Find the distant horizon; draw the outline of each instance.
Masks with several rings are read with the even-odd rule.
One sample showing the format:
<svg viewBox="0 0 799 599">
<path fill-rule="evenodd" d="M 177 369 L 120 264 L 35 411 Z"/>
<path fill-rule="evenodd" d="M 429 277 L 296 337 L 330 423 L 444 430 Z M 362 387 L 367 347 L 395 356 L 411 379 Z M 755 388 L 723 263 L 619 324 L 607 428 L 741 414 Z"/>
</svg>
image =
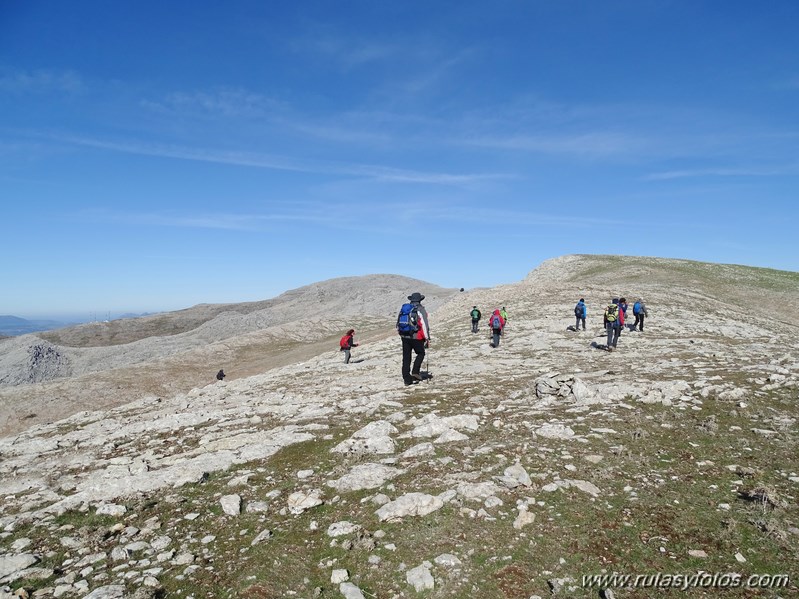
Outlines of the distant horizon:
<svg viewBox="0 0 799 599">
<path fill-rule="evenodd" d="M 388 275 L 409 276 L 409 278 L 419 278 L 397 273 L 368 273 L 361 275 L 345 275 L 307 282 L 297 286 L 280 290 L 267 297 L 251 298 L 229 301 L 201 301 L 186 305 L 161 309 L 136 309 L 106 310 L 70 312 L 51 312 L 20 314 L 2 313 L 0 317 L 5 315 L 19 317 L 28 320 L 49 320 L 71 324 L 80 324 L 155 314 L 182 310 L 203 304 L 232 304 L 262 301 L 272 299 L 286 292 L 306 286 L 336 278 Z M 795 273 L 799 271 L 784 269 L 777 269 L 767 266 L 719 262 L 711 262 L 686 258 L 677 258 L 661 256 L 626 256 L 622 254 L 612 254 L 621 257 L 658 259 L 669 260 L 674 260 L 772 270 Z M 465 291 L 476 289 L 516 283 L 522 280 L 533 270 L 548 260 L 573 255 L 600 256 L 604 254 L 574 253 L 546 258 L 540 262 L 530 267 L 519 279 L 489 284 L 474 285 L 469 287 L 464 287 Z M 452 289 L 459 289 L 463 286 L 441 284 L 436 281 L 425 281 L 430 284 Z"/>
<path fill-rule="evenodd" d="M 94 0 L 68 4 L 31 0 L 3 4 L 0 10 L 0 188 L 6 226 L 0 239 L 3 313 L 33 315 L 174 311 L 202 303 L 258 301 L 319 280 L 371 273 L 398 273 L 449 287 L 491 286 L 520 279 L 545 258 L 567 254 L 646 255 L 798 271 L 799 255 L 795 247 L 799 182 L 799 1 L 775 0 L 757 9 L 739 0 L 724 3 L 619 0 L 613 3 L 559 2 L 376 2 L 231 3 L 112 3 Z"/>
</svg>

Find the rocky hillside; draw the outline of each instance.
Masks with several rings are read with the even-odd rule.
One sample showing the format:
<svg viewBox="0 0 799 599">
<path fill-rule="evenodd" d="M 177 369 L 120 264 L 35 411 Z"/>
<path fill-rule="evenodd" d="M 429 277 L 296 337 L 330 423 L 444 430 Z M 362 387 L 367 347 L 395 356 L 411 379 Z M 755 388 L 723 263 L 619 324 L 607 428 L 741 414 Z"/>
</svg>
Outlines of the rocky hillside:
<svg viewBox="0 0 799 599">
<path fill-rule="evenodd" d="M 386 335 L 391 331 L 397 307 L 413 290 L 423 289 L 430 307 L 436 307 L 457 292 L 417 280 L 390 274 L 334 279 L 292 290 L 268 301 L 241 304 L 201 305 L 185 310 L 133 319 L 98 322 L 0 341 L 0 434 L 12 433 L 37 422 L 49 422 L 80 411 L 120 405 L 147 395 L 173 395 L 210 382 L 221 367 L 232 380 L 303 360 L 338 347 L 338 339 L 348 327 L 355 327 L 361 337 Z"/>
<path fill-rule="evenodd" d="M 474 597 L 478 598 L 715 596 L 725 586 L 724 597 L 794 597 L 799 591 L 799 473 L 797 439 L 799 372 L 799 329 L 761 306 L 796 300 L 797 274 L 659 260 L 592 256 L 570 256 L 546 262 L 518 284 L 455 295 L 431 313 L 432 343 L 424 370 L 435 376 L 409 388 L 401 384 L 397 338 L 377 338 L 356 349 L 348 366 L 333 351 L 249 377 L 211 384 L 171 396 L 152 396 L 109 410 L 82 413 L 0 440 L 0 485 L 4 494 L 0 518 L 0 584 L 40 596 L 139 597 Z M 624 331 L 616 353 L 605 352 L 600 309 L 618 295 L 645 297 L 650 313 L 645 332 Z M 489 348 L 486 328 L 472 335 L 467 312 L 475 303 L 485 312 L 506 305 L 511 319 L 499 349 Z M 588 332 L 570 330 L 576 298 L 587 298 Z"/>
</svg>

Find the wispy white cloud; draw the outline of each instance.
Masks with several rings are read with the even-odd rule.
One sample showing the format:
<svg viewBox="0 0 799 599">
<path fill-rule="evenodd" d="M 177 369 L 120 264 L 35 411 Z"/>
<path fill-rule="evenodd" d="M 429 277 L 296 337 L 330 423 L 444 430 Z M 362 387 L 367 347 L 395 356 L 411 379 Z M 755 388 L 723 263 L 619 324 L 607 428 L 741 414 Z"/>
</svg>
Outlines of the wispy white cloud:
<svg viewBox="0 0 799 599">
<path fill-rule="evenodd" d="M 332 225 L 336 220 L 320 211 L 315 212 L 307 211 L 287 212 L 234 214 L 221 212 L 217 213 L 206 212 L 201 214 L 127 213 L 97 212 L 83 215 L 99 221 L 149 226 L 196 229 L 209 229 L 256 232 L 265 230 L 276 224 L 297 223 L 310 223 Z"/>
<path fill-rule="evenodd" d="M 56 136 L 57 141 L 111 151 L 168 158 L 259 168 L 340 176 L 359 177 L 387 182 L 402 183 L 419 183 L 460 186 L 482 181 L 510 177 L 503 173 L 474 173 L 460 174 L 440 172 L 430 172 L 397 168 L 379 165 L 324 161 L 310 161 L 275 155 L 222 150 L 190 148 L 183 146 L 129 142 L 117 142 L 85 137 L 69 136 Z"/>
<path fill-rule="evenodd" d="M 285 109 L 284 104 L 272 98 L 240 88 L 222 88 L 208 91 L 180 92 L 173 92 L 158 100 L 142 100 L 142 107 L 159 112 L 180 115 L 239 118 L 251 118 L 262 117 Z"/>
<path fill-rule="evenodd" d="M 12 93 L 47 93 L 51 92 L 74 93 L 81 91 L 84 85 L 79 75 L 73 71 L 35 70 L 31 71 L 15 70 L 2 70 L 0 74 L 0 91 Z"/>
<path fill-rule="evenodd" d="M 600 132 L 589 133 L 534 135 L 482 136 L 457 140 L 455 142 L 481 147 L 549 154 L 561 154 L 603 157 L 633 153 L 644 146 L 643 140 L 624 133 Z"/>
<path fill-rule="evenodd" d="M 643 177 L 643 180 L 652 181 L 704 177 L 761 177 L 776 176 L 799 173 L 799 166 L 795 165 L 775 167 L 764 168 L 762 167 L 741 167 L 692 169 L 675 170 L 652 173 Z"/>
</svg>

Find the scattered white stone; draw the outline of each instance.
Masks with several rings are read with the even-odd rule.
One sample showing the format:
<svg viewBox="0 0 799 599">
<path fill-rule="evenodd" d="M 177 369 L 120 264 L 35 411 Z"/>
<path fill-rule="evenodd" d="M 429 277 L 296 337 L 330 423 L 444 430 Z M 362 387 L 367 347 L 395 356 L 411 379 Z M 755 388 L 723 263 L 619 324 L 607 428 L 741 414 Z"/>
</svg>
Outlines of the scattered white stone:
<svg viewBox="0 0 799 599">
<path fill-rule="evenodd" d="M 258 534 L 251 542 L 251 546 L 257 545 L 271 538 L 273 535 L 272 531 L 268 529 L 265 529 Z"/>
<path fill-rule="evenodd" d="M 423 562 L 422 564 L 406 572 L 406 581 L 412 586 L 413 586 L 416 592 L 421 592 L 427 590 L 432 590 L 435 586 L 435 582 L 430 570 L 430 562 Z"/>
<path fill-rule="evenodd" d="M 569 427 L 565 425 L 557 423 L 547 423 L 540 427 L 535 432 L 535 434 L 542 437 L 551 439 L 570 440 L 575 437 L 574 431 Z"/>
<path fill-rule="evenodd" d="M 689 550 L 688 553 L 690 557 L 699 558 L 707 558 L 707 553 L 703 550 Z"/>
<path fill-rule="evenodd" d="M 104 586 L 96 589 L 84 597 L 83 599 L 122 599 L 125 595 L 125 587 L 122 585 L 110 585 L 108 586 Z"/>
<path fill-rule="evenodd" d="M 461 566 L 462 562 L 454 555 L 445 553 L 438 556 L 434 559 L 434 563 L 440 566 L 447 568 L 456 568 Z"/>
<path fill-rule="evenodd" d="M 520 530 L 525 526 L 534 523 L 535 519 L 535 514 L 527 511 L 526 507 L 519 507 L 519 513 L 513 524 L 513 528 Z"/>
<path fill-rule="evenodd" d="M 300 514 L 309 509 L 323 504 L 322 495 L 322 490 L 316 489 L 308 492 L 302 491 L 295 492 L 290 495 L 287 500 L 287 506 L 290 512 L 295 515 Z"/>
<path fill-rule="evenodd" d="M 348 492 L 360 490 L 377 488 L 381 486 L 389 480 L 403 473 L 403 470 L 377 463 L 366 463 L 354 466 L 349 473 L 336 480 L 327 481 L 327 485 L 333 487 L 339 492 Z"/>
<path fill-rule="evenodd" d="M 260 501 L 254 501 L 250 502 L 248 501 L 245 507 L 245 511 L 249 513 L 263 513 L 268 511 L 269 507 L 268 502 Z"/>
<path fill-rule="evenodd" d="M 487 509 L 490 509 L 501 506 L 503 505 L 503 501 L 495 496 L 491 496 L 485 499 L 484 504 Z"/>
<path fill-rule="evenodd" d="M 39 558 L 31 554 L 19 554 L 15 555 L 4 555 L 0 556 L 0 578 L 3 578 L 21 570 L 28 568 L 38 562 Z"/>
<path fill-rule="evenodd" d="M 297 472 L 297 478 L 301 480 L 302 480 L 306 479 L 310 477 L 314 474 L 314 470 L 312 469 L 308 469 L 306 470 L 301 470 Z"/>
<path fill-rule="evenodd" d="M 491 481 L 479 483 L 472 483 L 464 482 L 459 484 L 456 490 L 458 495 L 467 500 L 476 500 L 483 501 L 489 497 L 494 496 L 501 492 L 501 488 Z"/>
<path fill-rule="evenodd" d="M 97 507 L 96 512 L 99 515 L 106 515 L 115 517 L 119 517 L 123 515 L 127 512 L 127 508 L 125 506 L 111 503 L 102 504 Z"/>
<path fill-rule="evenodd" d="M 455 442 L 465 441 L 470 440 L 468 436 L 453 429 L 448 429 L 432 442 L 435 444 L 441 444 Z"/>
<path fill-rule="evenodd" d="M 220 500 L 222 508 L 225 514 L 233 516 L 238 516 L 241 512 L 241 508 L 242 498 L 237 494 L 223 496 Z"/>
<path fill-rule="evenodd" d="M 365 599 L 365 598 L 361 590 L 357 586 L 350 582 L 344 582 L 340 584 L 339 589 L 340 592 L 345 599 Z"/>
<path fill-rule="evenodd" d="M 744 563 L 747 562 L 747 559 L 739 552 L 738 551 L 735 555 L 736 560 L 740 563 Z"/>
<path fill-rule="evenodd" d="M 14 541 L 11 546 L 11 550 L 17 552 L 21 551 L 30 546 L 32 542 L 31 539 L 25 538 L 21 538 Z"/>
<path fill-rule="evenodd" d="M 532 485 L 532 480 L 524 467 L 517 463 L 509 467 L 504 470 L 504 476 L 517 480 L 519 484 L 528 487 Z"/>
<path fill-rule="evenodd" d="M 430 455 L 434 455 L 436 450 L 432 442 L 424 442 L 411 447 L 400 455 L 400 459 L 429 456 Z"/>
<path fill-rule="evenodd" d="M 252 474 L 244 474 L 239 476 L 231 478 L 226 485 L 230 487 L 238 486 L 242 486 L 248 484 L 249 480 L 252 476 Z"/>
<path fill-rule="evenodd" d="M 327 531 L 328 536 L 332 537 L 336 537 L 353 534 L 361 529 L 361 526 L 348 521 L 342 521 L 331 524 L 328 528 Z"/>
<path fill-rule="evenodd" d="M 346 569 L 334 569 L 331 574 L 331 583 L 335 584 L 339 584 L 345 582 L 349 580 L 349 571 Z"/>
<path fill-rule="evenodd" d="M 196 519 L 201 515 L 198 513 L 189 513 L 184 516 L 184 519 L 191 521 L 192 521 Z"/>
<path fill-rule="evenodd" d="M 167 536 L 159 536 L 152 540 L 150 544 L 153 550 L 157 552 L 162 551 L 170 545 L 172 541 L 171 537 Z"/>
<path fill-rule="evenodd" d="M 343 441 L 334 447 L 331 451 L 335 453 L 342 453 L 389 454 L 394 453 L 394 441 L 388 434 L 394 434 L 398 432 L 395 426 L 386 420 L 373 422 L 353 434 L 351 438 Z"/>
<path fill-rule="evenodd" d="M 180 554 L 176 557 L 174 561 L 175 565 L 187 565 L 192 564 L 195 560 L 195 555 L 189 552 L 185 552 Z"/>
<path fill-rule="evenodd" d="M 402 496 L 384 505 L 375 512 L 380 521 L 397 520 L 407 516 L 423 516 L 438 510 L 445 504 L 441 498 L 427 494 L 414 492 Z"/>
</svg>

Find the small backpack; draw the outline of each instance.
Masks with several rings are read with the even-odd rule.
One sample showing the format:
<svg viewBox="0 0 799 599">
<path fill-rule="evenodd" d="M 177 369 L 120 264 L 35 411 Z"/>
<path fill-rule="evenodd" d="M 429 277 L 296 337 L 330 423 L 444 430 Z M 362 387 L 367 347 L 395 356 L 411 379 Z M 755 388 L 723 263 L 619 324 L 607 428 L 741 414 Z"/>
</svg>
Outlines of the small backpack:
<svg viewBox="0 0 799 599">
<path fill-rule="evenodd" d="M 480 315 L 480 313 L 477 309 L 473 309 L 471 312 L 471 318 L 475 320 L 479 319 Z"/>
<path fill-rule="evenodd" d="M 410 303 L 402 304 L 397 320 L 396 328 L 399 334 L 405 336 L 414 334 L 419 330 L 418 321 L 418 311 L 417 307 Z"/>
<path fill-rule="evenodd" d="M 618 312 L 619 308 L 617 304 L 609 304 L 605 312 L 605 320 L 610 323 L 616 322 L 618 318 Z"/>
<path fill-rule="evenodd" d="M 351 336 L 349 335 L 345 335 L 341 338 L 340 343 L 340 348 L 343 349 L 349 349 L 350 345 Z"/>
<path fill-rule="evenodd" d="M 574 310 L 575 316 L 579 317 L 581 318 L 583 314 L 583 305 L 579 303 L 575 306 Z"/>
<path fill-rule="evenodd" d="M 500 316 L 495 314 L 496 315 L 492 315 L 490 323 L 492 329 L 501 329 L 501 320 Z"/>
<path fill-rule="evenodd" d="M 641 304 L 640 302 L 636 302 L 633 307 L 633 313 L 634 315 L 638 315 L 641 311 Z"/>
</svg>

